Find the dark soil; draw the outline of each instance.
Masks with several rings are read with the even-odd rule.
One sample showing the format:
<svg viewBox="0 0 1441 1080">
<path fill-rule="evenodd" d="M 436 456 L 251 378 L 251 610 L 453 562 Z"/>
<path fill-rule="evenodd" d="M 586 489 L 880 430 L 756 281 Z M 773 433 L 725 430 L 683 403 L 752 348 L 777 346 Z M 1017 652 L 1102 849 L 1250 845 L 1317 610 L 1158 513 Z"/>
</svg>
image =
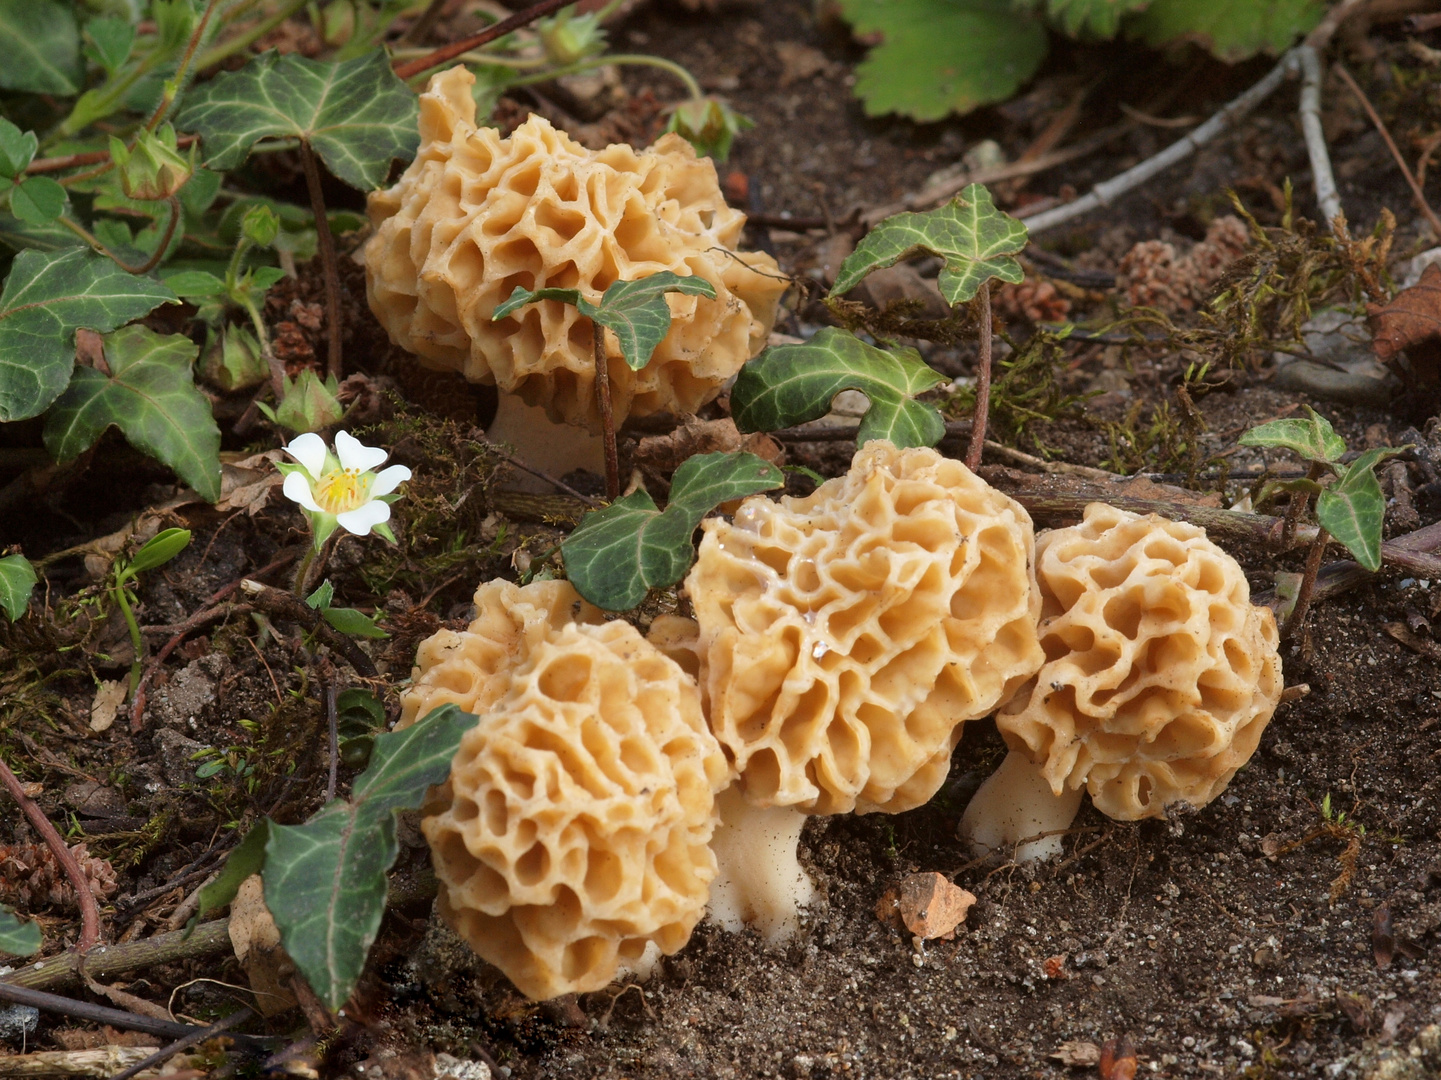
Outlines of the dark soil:
<svg viewBox="0 0 1441 1080">
<path fill-rule="evenodd" d="M 422 843 L 408 826 L 399 878 L 410 901 L 391 911 L 351 1015 L 362 1023 L 320 1065 L 327 1073 L 429 1080 L 423 1050 L 493 1061 L 513 1078 L 1018 1078 L 1095 1075 L 1094 1061 L 1058 1061 L 1063 1044 L 1130 1039 L 1143 1077 L 1360 1078 L 1441 1076 L 1434 1027 L 1441 1019 L 1441 647 L 1430 630 L 1441 609 L 1441 584 L 1387 571 L 1314 609 L 1309 632 L 1283 649 L 1286 683 L 1311 692 L 1278 710 L 1255 757 L 1218 801 L 1165 822 L 1113 823 L 1086 805 L 1059 863 L 975 862 L 954 831 L 967 798 L 1005 751 L 990 721 L 969 724 L 942 794 L 912 813 L 813 820 L 801 851 L 820 893 L 796 939 L 779 951 L 706 925 L 642 987 L 615 986 L 572 1003 L 528 1003 L 429 915 Z M 310 646 L 285 625 L 266 635 L 248 615 L 202 628 L 168 657 L 135 735 L 124 712 L 104 734 L 89 727 L 96 678 L 122 678 L 130 645 L 118 621 L 86 622 L 99 608 L 77 555 L 50 565 L 51 606 L 73 620 L 55 629 L 28 619 L 0 637 L 0 752 L 40 789 L 39 804 L 118 871 L 106 931 L 125 940 L 163 930 L 170 914 L 258 813 L 298 822 L 320 805 L 327 765 L 320 691 L 306 673 Z M 1098 78 L 1075 132 L 1117 122 L 1118 106 L 1206 116 L 1266 71 L 1268 60 L 1231 69 L 1192 53 L 1169 60 L 1124 46 L 1058 47 L 1043 76 L 1023 101 L 938 125 L 866 119 L 848 91 L 856 48 L 799 0 L 695 14 L 659 0 L 614 31 L 616 47 L 674 57 L 757 122 L 720 172 L 758 214 L 810 219 L 795 229 L 751 228 L 750 243 L 775 250 L 787 272 L 820 278 L 835 234 L 853 210 L 904 196 L 984 137 L 1018 157 L 1077 86 Z M 417 471 L 411 497 L 396 506 L 406 544 L 394 557 L 347 539 L 330 562 L 338 594 L 359 608 L 385 611 L 393 638 L 370 649 L 391 711 L 419 639 L 463 617 L 475 582 L 535 567 L 562 534 L 485 487 L 494 463 L 465 441 L 478 399 L 453 384 L 415 377 L 365 311 L 362 280 L 347 270 L 348 352 L 355 366 L 395 381 L 412 403 L 377 408 L 375 440 Z M 1106 212 L 1041 238 L 1042 245 L 1107 271 L 1135 239 L 1197 239 L 1235 190 L 1263 223 L 1278 224 L 1289 177 L 1300 213 L 1314 216 L 1305 150 L 1289 87 L 1236 130 Z M 1194 358 L 1166 348 L 1066 343 L 1063 389 L 1099 395 L 1027 431 L 1021 446 L 1079 465 L 1115 467 L 1117 431 L 1148 424 Z M 142 623 L 178 624 L 217 590 L 303 544 L 302 520 L 278 501 L 253 516 L 188 504 L 164 512 L 196 532 L 191 548 L 142 587 Z M 23 542 L 32 559 L 101 537 L 172 495 L 167 477 L 113 439 L 91 458 L 86 475 L 0 520 L 0 543 Z M 1262 458 L 1235 448 L 1245 428 L 1314 404 L 1355 447 L 1406 443 L 1437 405 L 1414 397 L 1389 411 L 1314 401 L 1270 387 L 1267 355 L 1202 401 L 1204 459 L 1222 458 L 1241 479 L 1260 471 Z M 1399 217 L 1398 255 L 1423 247 L 1410 199 L 1381 143 L 1337 87 L 1327 86 L 1328 123 L 1343 199 L 1359 234 L 1387 207 Z M 940 871 L 980 897 L 954 941 L 917 942 L 878 920 L 874 906 L 887 885 L 913 871 Z M 1174 132 L 1138 124 L 1104 151 L 998 191 L 1012 211 L 1110 176 L 1168 143 Z M 1386 65 L 1405 60 L 1400 37 L 1380 28 L 1369 41 L 1376 61 L 1355 66 L 1401 133 L 1427 121 Z M 128 991 L 159 1002 L 195 978 L 246 982 L 230 958 L 171 965 L 131 975 Z M 177 995 L 175 1013 L 216 1016 L 245 996 L 203 981 Z M 1300 557 L 1232 545 L 1258 593 Z M 1101 324 L 1117 309 L 1115 292 L 1076 290 L 1071 318 Z M 791 459 L 833 475 L 845 467 L 849 446 L 797 446 Z M 802 79 L 788 76 L 778 44 L 819 49 L 825 64 Z M 62 903 L 39 913 L 52 949 L 77 930 L 73 909 Z M 676 88 L 650 69 L 627 70 L 627 89 L 671 101 Z M 1421 526 L 1441 513 L 1422 467 L 1409 464 Z M 1148 469 L 1182 481 L 1180 458 L 1140 447 Z M 438 513 L 470 490 L 462 543 Z M 0 820 L 0 845 L 36 839 L 9 809 Z M 970 350 L 932 350 L 937 367 L 969 370 Z M 824 309 L 807 301 L 782 330 L 821 321 Z M 70 1045 L 48 1016 L 37 1038 L 42 1049 Z M 311 274 L 289 287 L 303 301 L 320 298 Z M 201 780 L 195 767 L 220 753 L 228 767 Z M 1417 651 L 1386 631 L 1407 626 Z"/>
</svg>

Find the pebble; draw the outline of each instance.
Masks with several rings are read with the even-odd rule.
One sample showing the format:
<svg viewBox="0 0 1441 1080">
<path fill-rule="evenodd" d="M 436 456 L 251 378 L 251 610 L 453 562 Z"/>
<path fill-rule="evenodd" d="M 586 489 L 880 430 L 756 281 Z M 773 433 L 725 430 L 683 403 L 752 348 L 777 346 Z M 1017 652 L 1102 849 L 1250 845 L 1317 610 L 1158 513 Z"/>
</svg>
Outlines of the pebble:
<svg viewBox="0 0 1441 1080">
<path fill-rule="evenodd" d="M 16 1004 L 0 1007 L 0 1041 L 19 1042 L 38 1032 L 39 1010 L 34 1007 Z"/>
</svg>

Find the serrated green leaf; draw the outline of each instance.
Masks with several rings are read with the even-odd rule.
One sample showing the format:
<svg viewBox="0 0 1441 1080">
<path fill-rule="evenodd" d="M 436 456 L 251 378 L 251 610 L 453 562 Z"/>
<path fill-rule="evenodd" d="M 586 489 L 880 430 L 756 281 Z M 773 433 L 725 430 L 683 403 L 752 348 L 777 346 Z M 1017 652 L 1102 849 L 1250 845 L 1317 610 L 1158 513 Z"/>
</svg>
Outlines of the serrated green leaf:
<svg viewBox="0 0 1441 1080">
<path fill-rule="evenodd" d="M 703 517 L 721 503 L 781 486 L 784 477 L 778 467 L 752 454 L 720 452 L 690 457 L 674 474 L 668 506 L 663 513 L 644 490 L 639 490 L 602 509 L 588 514 L 561 546 L 568 578 L 584 598 L 607 611 L 629 610 L 641 602 L 650 588 L 667 586 L 681 580 L 695 558 L 692 535 Z"/>
<path fill-rule="evenodd" d="M 1374 461 L 1364 464 L 1359 461 L 1344 470 L 1338 482 L 1318 496 L 1316 507 L 1317 520 L 1331 535 L 1345 546 L 1364 568 L 1373 572 L 1379 569 L 1381 562 L 1380 554 L 1385 506 L 1385 499 L 1374 471 Z"/>
<path fill-rule="evenodd" d="M 132 575 L 150 570 L 169 562 L 188 546 L 191 540 L 191 531 L 180 528 L 168 528 L 158 533 L 142 546 L 128 565 L 128 569 Z"/>
<path fill-rule="evenodd" d="M 6 907 L 0 905 L 0 954 L 8 954 L 14 956 L 28 956 L 38 951 L 42 944 L 42 932 L 37 922 L 20 920 Z"/>
<path fill-rule="evenodd" d="M 1147 5 L 1151 0 L 1043 0 L 1045 13 L 1052 24 L 1057 26 L 1069 35 L 1108 38 L 1114 37 L 1118 30 L 1123 16 Z"/>
<path fill-rule="evenodd" d="M 169 288 L 152 279 L 125 273 L 110 260 L 83 248 L 71 248 L 53 253 L 22 251 L 15 259 L 0 300 L 0 421 L 14 421 L 38 415 L 59 396 L 69 382 L 74 364 L 74 332 L 83 326 L 103 333 L 147 314 L 161 303 L 178 300 Z"/>
<path fill-rule="evenodd" d="M 13 180 L 21 175 L 33 159 L 38 147 L 38 139 L 33 131 L 23 131 L 8 120 L 0 117 L 0 178 Z"/>
<path fill-rule="evenodd" d="M 996 209 L 987 188 L 972 183 L 947 205 L 925 212 L 906 212 L 884 219 L 874 227 L 843 262 L 829 295 L 839 297 L 854 287 L 871 271 L 892 265 L 918 252 L 930 252 L 945 261 L 937 285 L 946 301 L 953 305 L 973 299 L 982 284 L 994 277 L 1013 284 L 1022 281 L 1025 274 L 1015 256 L 1028 243 L 1025 224 Z"/>
<path fill-rule="evenodd" d="M 127 20 L 112 16 L 101 16 L 90 20 L 85 27 L 85 35 L 90 40 L 83 50 L 88 57 L 112 74 L 128 59 L 135 37 L 135 27 Z"/>
<path fill-rule="evenodd" d="M 325 607 L 322 613 L 324 619 L 333 628 L 341 633 L 353 636 L 380 639 L 388 638 L 388 633 L 379 627 L 371 617 L 356 609 L 341 607 Z"/>
<path fill-rule="evenodd" d="M 249 877 L 261 871 L 265 862 L 266 845 L 269 837 L 270 819 L 266 817 L 259 820 L 241 842 L 230 852 L 219 875 L 201 889 L 198 898 L 197 919 L 232 902 L 241 884 Z"/>
<path fill-rule="evenodd" d="M 1261 53 L 1279 54 L 1320 21 L 1326 6 L 1322 0 L 1152 0 L 1146 8 L 1128 20 L 1128 33 L 1158 47 L 1180 40 L 1194 41 L 1222 60 L 1233 63 Z"/>
<path fill-rule="evenodd" d="M 943 383 L 945 378 L 924 363 L 915 349 L 884 350 L 868 344 L 846 331 L 828 326 L 804 344 L 773 346 L 742 368 L 731 393 L 731 409 L 736 426 L 743 432 L 772 431 L 817 419 L 828 413 L 833 398 L 843 390 L 852 389 L 865 394 L 871 404 L 857 431 L 858 446 L 873 439 L 887 439 L 899 447 L 932 446 L 944 435 L 944 422 L 936 407 L 913 400 L 916 395 Z"/>
<path fill-rule="evenodd" d="M 21 555 L 14 554 L 0 558 L 0 608 L 12 622 L 18 620 L 26 611 L 32 591 L 39 579 L 31 563 Z"/>
<path fill-rule="evenodd" d="M 841 0 L 841 11 L 859 35 L 882 34 L 882 40 L 857 67 L 855 93 L 863 101 L 866 114 L 874 116 L 895 112 L 923 121 L 939 120 L 951 112 L 965 113 L 983 104 L 1008 99 L 1035 72 L 1047 50 L 1047 35 L 1042 21 L 1003 0 Z"/>
<path fill-rule="evenodd" d="M 332 801 L 302 826 L 271 825 L 263 877 L 266 903 L 281 933 L 282 944 L 318 996 L 333 1011 L 344 1005 L 354 988 L 383 916 L 387 885 L 386 874 L 399 852 L 395 812 L 420 806 L 427 789 L 445 779 L 463 734 L 476 723 L 476 717 L 446 704 L 411 727 L 375 737 L 370 767 L 357 779 L 351 801 Z"/>
<path fill-rule="evenodd" d="M 58 218 L 64 209 L 68 198 L 66 191 L 59 183 L 48 177 L 30 177 L 17 185 L 10 191 L 10 208 L 15 217 L 31 225 L 43 225 Z"/>
<path fill-rule="evenodd" d="M 56 0 L 0 0 L 0 49 L 4 58 L 0 65 L 0 88 L 68 96 L 78 93 L 84 77 L 78 28 L 70 5 Z"/>
<path fill-rule="evenodd" d="M 195 344 L 183 335 L 159 335 L 138 324 L 114 332 L 104 337 L 104 355 L 111 374 L 86 367 L 77 368 L 66 391 L 49 411 L 43 434 L 45 444 L 57 461 L 70 461 L 95 443 L 110 425 L 118 426 L 131 444 L 168 466 L 206 500 L 213 502 L 220 496 L 220 435 L 207 398 L 195 387 L 191 366 L 199 350 Z"/>
<path fill-rule="evenodd" d="M 1238 441 L 1239 445 L 1289 449 L 1309 461 L 1334 462 L 1346 451 L 1345 441 L 1335 432 L 1329 421 L 1308 406 L 1309 419 L 1282 419 L 1259 425 L 1242 434 Z"/>
<path fill-rule="evenodd" d="M 418 107 L 415 95 L 394 75 L 386 51 L 377 49 L 345 63 L 320 63 L 292 54 L 282 57 L 272 51 L 255 58 L 239 71 L 224 74 L 191 90 L 176 125 L 201 136 L 207 165 L 224 171 L 241 163 L 258 140 L 270 137 L 293 137 L 306 140 L 335 176 L 354 187 L 369 190 L 382 185 L 394 158 L 410 161 L 418 145 Z"/>
</svg>

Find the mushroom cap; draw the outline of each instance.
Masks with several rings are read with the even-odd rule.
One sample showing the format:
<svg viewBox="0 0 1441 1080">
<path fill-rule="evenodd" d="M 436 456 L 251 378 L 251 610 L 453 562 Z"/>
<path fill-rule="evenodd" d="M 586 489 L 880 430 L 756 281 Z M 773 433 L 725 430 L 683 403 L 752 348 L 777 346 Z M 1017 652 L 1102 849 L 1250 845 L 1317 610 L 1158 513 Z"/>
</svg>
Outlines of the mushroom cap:
<svg viewBox="0 0 1441 1080">
<path fill-rule="evenodd" d="M 717 821 L 714 795 L 727 781 L 727 762 L 703 720 L 697 685 L 626 622 L 614 621 L 600 625 L 570 624 L 536 645 L 510 677 L 507 691 L 463 738 L 452 765 L 449 802 L 429 805 L 422 824 L 440 883 L 439 913 L 479 954 L 502 970 L 523 993 L 534 999 L 598 990 L 613 979 L 620 964 L 638 962 L 651 941 L 666 955 L 682 948 L 705 908 L 717 864 L 708 844 Z"/>
<path fill-rule="evenodd" d="M 1248 583 L 1238 564 L 1195 526 L 1097 503 L 1087 506 L 1081 525 L 1042 533 L 1037 540 L 1037 576 L 1043 604 L 1039 635 L 1047 658 L 1033 685 L 997 715 L 997 724 L 1011 748 L 1029 754 L 1055 793 L 1085 784 L 1097 809 L 1120 821 L 1163 816 L 1166 806 L 1179 800 L 1200 807 L 1218 795 L 1254 752 L 1284 688 L 1273 612 L 1251 604 Z"/>
<path fill-rule="evenodd" d="M 470 381 L 497 385 L 548 411 L 553 420 L 599 429 L 591 323 L 572 306 L 556 301 L 538 301 L 495 323 L 490 315 L 519 286 L 577 288 L 592 303 L 616 280 L 636 280 L 664 270 L 703 277 L 715 287 L 716 299 L 668 293 L 672 327 L 644 369 L 631 371 L 617 349 L 608 356 L 614 419 L 666 410 L 694 414 L 765 343 L 787 284 L 770 255 L 735 251 L 746 216 L 726 206 L 711 160 L 699 159 L 686 141 L 672 133 L 642 152 L 620 143 L 594 153 L 534 115 L 505 139 L 495 129 L 475 127 L 474 78 L 463 65 L 435 75 L 420 98 L 420 148 L 414 161 L 392 188 L 371 194 L 367 207 L 374 232 L 363 247 L 369 305 L 392 339 L 431 367 L 462 372 Z"/>
<path fill-rule="evenodd" d="M 411 687 L 401 695 L 402 713 L 396 729 L 407 727 L 433 709 L 452 702 L 469 713 L 482 714 L 508 690 L 509 675 L 535 646 L 571 622 L 600 623 L 606 614 L 581 598 L 567 581 L 540 581 L 522 587 L 499 579 L 480 584 L 474 595 L 475 617 L 465 631 L 442 629 L 419 644 Z"/>
<path fill-rule="evenodd" d="M 792 806 L 811 813 L 909 809 L 928 800 L 943 782 L 963 721 L 987 715 L 1025 683 L 1044 661 L 1035 633 L 1039 604 L 1034 585 L 1032 524 L 1024 509 L 954 461 L 928 449 L 901 450 L 878 440 L 858 452 L 847 475 L 825 482 L 807 499 L 745 499 L 732 521 L 707 519 L 697 561 L 685 582 L 699 627 L 701 678 L 713 730 L 738 771 L 747 798 L 757 806 Z"/>
</svg>

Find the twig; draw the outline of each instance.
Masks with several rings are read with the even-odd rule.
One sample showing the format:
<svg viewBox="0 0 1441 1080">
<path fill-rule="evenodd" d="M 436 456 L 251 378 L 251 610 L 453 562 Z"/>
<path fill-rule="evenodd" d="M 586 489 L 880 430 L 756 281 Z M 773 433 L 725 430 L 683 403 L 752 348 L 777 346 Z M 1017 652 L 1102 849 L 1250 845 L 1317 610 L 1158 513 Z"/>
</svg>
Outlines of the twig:
<svg viewBox="0 0 1441 1080">
<path fill-rule="evenodd" d="M 395 66 L 394 71 L 398 78 L 406 80 L 438 66 L 460 55 L 523 27 L 538 19 L 554 12 L 575 0 L 544 0 L 507 18 L 470 37 L 440 48 L 418 59 Z"/>
<path fill-rule="evenodd" d="M 199 1029 L 191 1025 L 139 1015 L 128 1011 L 97 1005 L 15 985 L 0 980 L 0 999 L 63 1015 L 70 1016 L 123 1029 L 174 1038 L 186 1036 Z"/>
<path fill-rule="evenodd" d="M 1304 626 L 1305 619 L 1312 601 L 1312 595 L 1329 535 L 1325 528 L 1318 528 L 1308 553 L 1294 607 L 1282 630 L 1282 637 L 1291 638 Z"/>
<path fill-rule="evenodd" d="M 598 322 L 592 321 L 596 391 L 601 421 L 606 473 L 606 494 L 608 501 L 614 502 L 620 495 L 618 458 L 615 427 L 611 401 L 608 365 L 604 337 L 604 327 Z"/>
<path fill-rule="evenodd" d="M 159 934 L 143 940 L 113 945 L 97 946 L 86 957 L 86 970 L 92 977 L 102 978 L 185 959 L 198 959 L 228 952 L 233 948 L 229 936 L 229 919 L 219 919 L 200 924 L 193 931 L 183 930 Z M 10 989 L 42 990 L 79 982 L 80 978 L 75 968 L 75 957 L 69 953 L 62 953 L 27 965 L 8 975 L 0 977 L 0 998 Z"/>
<path fill-rule="evenodd" d="M 96 944 L 99 938 L 99 914 L 96 902 L 88 881 L 74 856 L 54 826 L 36 804 L 26 795 L 20 782 L 6 762 L 0 756 L 0 781 L 19 805 L 27 818 L 61 866 L 76 893 L 81 912 L 82 926 L 80 937 L 75 950 L 78 955 L 83 955 Z"/>
<path fill-rule="evenodd" d="M 814 428 L 798 427 L 785 428 L 767 433 L 770 437 L 782 442 L 798 443 L 813 442 L 834 442 L 855 441 L 859 429 L 858 425 L 837 425 Z M 947 438 L 969 434 L 972 428 L 972 421 L 946 422 L 945 429 Z"/>
<path fill-rule="evenodd" d="M 1317 204 L 1328 227 L 1335 233 L 1338 218 L 1344 220 L 1344 213 L 1335 182 L 1321 119 L 1321 69 L 1316 49 L 1304 43 L 1295 50 L 1303 77 L 1300 95 L 1299 112 L 1312 172 Z"/>
<path fill-rule="evenodd" d="M 1388 130 L 1366 95 L 1341 63 L 1335 62 L 1332 69 L 1343 79 L 1362 105 L 1368 116 L 1382 137 L 1411 190 L 1418 208 L 1426 218 L 1436 238 L 1441 239 L 1441 222 L 1429 205 L 1419 184 L 1405 161 Z"/>
<path fill-rule="evenodd" d="M 319 611 L 311 608 L 293 594 L 247 579 L 241 585 L 255 607 L 271 615 L 299 624 L 337 651 L 357 673 L 366 678 L 376 678 L 378 674 L 373 662 L 350 638 L 331 627 Z"/>
<path fill-rule="evenodd" d="M 978 352 L 976 367 L 975 403 L 970 440 L 965 459 L 966 466 L 973 470 L 979 466 L 984 449 L 990 397 L 992 356 L 992 316 L 989 281 L 981 283 L 974 302 L 979 313 Z"/>
<path fill-rule="evenodd" d="M 328 374 L 338 380 L 343 378 L 342 336 L 339 276 L 333 237 L 331 233 L 322 190 L 319 169 L 315 154 L 308 142 L 302 139 L 299 149 L 316 228 L 326 296 L 328 349 Z"/>
<path fill-rule="evenodd" d="M 1130 478 L 1101 469 L 1062 461 L 1049 461 L 991 440 L 985 442 L 986 449 L 999 456 L 1019 464 L 1038 469 L 1047 473 L 1072 475 L 1086 479 L 1110 483 L 1122 482 Z"/>
<path fill-rule="evenodd" d="M 236 1026 L 255 1015 L 249 1007 L 242 1007 L 208 1027 L 195 1028 L 192 1032 L 122 1071 L 111 1076 L 108 1080 L 131 1080 L 144 1070 L 160 1065 L 177 1054 L 201 1043 Z"/>
<path fill-rule="evenodd" d="M 500 445 L 486 438 L 478 429 L 471 432 L 469 438 L 485 446 L 509 464 L 518 469 L 550 484 L 557 489 L 593 508 L 600 508 L 605 504 L 581 493 L 563 481 L 549 474 L 533 468 L 522 460 L 502 449 Z"/>
</svg>

